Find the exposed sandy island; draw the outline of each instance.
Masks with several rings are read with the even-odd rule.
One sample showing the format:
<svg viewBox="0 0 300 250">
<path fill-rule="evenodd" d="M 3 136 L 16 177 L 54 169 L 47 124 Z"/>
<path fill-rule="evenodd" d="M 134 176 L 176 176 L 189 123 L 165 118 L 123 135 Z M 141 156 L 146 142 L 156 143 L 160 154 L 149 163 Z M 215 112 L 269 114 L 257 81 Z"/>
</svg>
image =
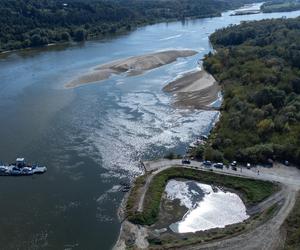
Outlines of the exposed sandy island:
<svg viewBox="0 0 300 250">
<path fill-rule="evenodd" d="M 127 76 L 137 75 L 141 74 L 146 71 L 171 63 L 175 61 L 181 57 L 188 57 L 197 54 L 197 52 L 193 50 L 170 50 L 132 57 L 111 62 L 106 64 L 101 65 L 95 68 L 91 71 L 83 75 L 78 77 L 65 85 L 68 88 L 72 88 L 77 87 L 81 85 L 95 82 L 107 79 L 113 74 L 127 73 Z"/>
<path fill-rule="evenodd" d="M 218 99 L 218 93 L 220 92 L 221 88 L 217 82 L 212 75 L 203 70 L 194 72 L 188 73 L 177 79 L 171 82 L 162 89 L 167 92 L 173 93 L 175 97 L 175 105 L 178 106 L 191 108 L 204 109 L 210 109 L 212 108 L 208 105 Z"/>
</svg>

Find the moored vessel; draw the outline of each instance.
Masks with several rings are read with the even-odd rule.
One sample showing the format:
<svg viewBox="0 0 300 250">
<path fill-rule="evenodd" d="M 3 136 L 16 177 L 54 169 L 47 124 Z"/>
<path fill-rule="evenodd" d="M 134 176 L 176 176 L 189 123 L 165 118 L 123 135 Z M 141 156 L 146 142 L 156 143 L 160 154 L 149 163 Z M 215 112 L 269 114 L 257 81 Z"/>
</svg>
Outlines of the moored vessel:
<svg viewBox="0 0 300 250">
<path fill-rule="evenodd" d="M 47 170 L 48 169 L 44 166 L 41 166 L 37 164 L 27 164 L 24 158 L 17 158 L 15 163 L 9 164 L 10 165 L 0 164 L 0 175 L 3 176 L 26 176 L 36 174 L 41 174 L 46 172 Z"/>
</svg>

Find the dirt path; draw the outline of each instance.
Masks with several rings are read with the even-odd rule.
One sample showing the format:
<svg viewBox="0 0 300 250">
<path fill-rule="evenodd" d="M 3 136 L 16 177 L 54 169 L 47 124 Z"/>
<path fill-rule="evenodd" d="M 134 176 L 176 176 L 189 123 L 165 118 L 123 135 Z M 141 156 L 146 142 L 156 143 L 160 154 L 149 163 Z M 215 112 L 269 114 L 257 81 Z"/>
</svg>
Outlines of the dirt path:
<svg viewBox="0 0 300 250">
<path fill-rule="evenodd" d="M 192 250 L 205 249 L 246 250 L 272 250 L 281 249 L 284 243 L 285 236 L 280 232 L 280 228 L 283 223 L 295 204 L 296 194 L 299 189 L 300 191 L 300 172 L 297 168 L 283 166 L 279 164 L 275 164 L 273 168 L 267 168 L 257 167 L 249 170 L 244 168 L 238 168 L 238 171 L 234 171 L 230 169 L 218 170 L 214 168 L 214 172 L 242 177 L 246 177 L 264 180 L 275 181 L 282 184 L 282 190 L 273 195 L 263 202 L 254 207 L 252 212 L 254 213 L 262 210 L 277 202 L 281 202 L 283 203 L 280 209 L 274 217 L 262 225 L 250 231 L 234 237 L 209 243 L 183 247 L 182 249 L 188 249 Z M 181 165 L 181 161 L 179 160 L 158 160 L 160 161 L 148 162 L 145 163 L 147 171 L 153 171 L 146 182 L 143 193 L 139 202 L 139 212 L 143 211 L 143 206 L 145 195 L 151 181 L 156 174 L 175 165 Z M 210 171 L 199 162 L 192 161 L 190 165 L 182 165 L 184 168 L 195 168 L 204 171 Z"/>
<path fill-rule="evenodd" d="M 163 165 L 163 162 L 159 162 L 158 169 L 149 175 L 144 186 L 143 185 L 143 190 L 140 192 L 142 192 L 141 197 L 139 201 L 138 207 L 137 211 L 140 212 L 144 211 L 143 210 L 143 206 L 145 197 L 145 195 L 152 180 L 155 175 L 164 170 L 171 167 L 171 165 Z M 150 169 L 146 164 L 145 167 L 146 168 L 148 172 Z M 169 161 L 165 161 L 164 163 L 168 162 Z"/>
<path fill-rule="evenodd" d="M 154 174 L 152 174 L 147 178 L 146 182 L 143 187 L 141 192 L 142 192 L 139 202 L 137 211 L 140 212 L 144 211 L 143 210 L 143 206 L 146 192 L 147 192 L 149 185 L 151 182 L 153 178 Z"/>
</svg>

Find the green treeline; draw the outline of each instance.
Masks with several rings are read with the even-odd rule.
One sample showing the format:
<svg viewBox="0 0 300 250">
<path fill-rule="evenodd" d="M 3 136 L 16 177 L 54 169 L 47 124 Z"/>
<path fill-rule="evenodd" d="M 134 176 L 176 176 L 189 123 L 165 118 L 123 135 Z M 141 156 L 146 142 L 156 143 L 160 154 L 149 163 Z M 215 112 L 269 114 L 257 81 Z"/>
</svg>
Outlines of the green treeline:
<svg viewBox="0 0 300 250">
<path fill-rule="evenodd" d="M 245 3 L 253 2 L 255 0 L 225 0 L 221 1 L 217 0 L 3 0 L 0 0 L 0 52 L 3 51 L 45 45 L 51 43 L 74 41 L 82 41 L 109 34 L 114 34 L 118 32 L 125 32 L 142 25 L 149 24 L 161 21 L 184 19 L 188 17 L 197 18 L 215 16 L 219 15 L 223 11 L 231 8 L 235 8 Z"/>
<path fill-rule="evenodd" d="M 277 19 L 252 22 L 245 22 L 240 25 L 219 30 L 211 35 L 210 39 L 218 53 L 206 55 L 204 67 L 218 79 L 223 88 L 224 94 L 224 100 L 222 108 L 220 121 L 211 135 L 211 145 L 205 149 L 204 155 L 213 160 L 237 160 L 242 162 L 263 163 L 269 159 L 278 160 L 288 160 L 299 165 L 300 160 L 300 40 L 300 18 L 294 19 Z"/>
<path fill-rule="evenodd" d="M 273 0 L 265 3 L 261 6 L 261 10 L 265 13 L 278 12 L 286 12 L 298 10 L 300 9 L 300 0 Z"/>
</svg>

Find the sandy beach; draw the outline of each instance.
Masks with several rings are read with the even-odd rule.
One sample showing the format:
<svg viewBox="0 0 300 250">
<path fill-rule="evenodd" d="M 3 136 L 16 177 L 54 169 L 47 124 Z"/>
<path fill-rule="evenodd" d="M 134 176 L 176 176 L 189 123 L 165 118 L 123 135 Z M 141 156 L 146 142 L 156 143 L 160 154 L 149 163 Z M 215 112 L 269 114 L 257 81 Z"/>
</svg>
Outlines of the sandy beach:
<svg viewBox="0 0 300 250">
<path fill-rule="evenodd" d="M 174 94 L 175 99 L 174 102 L 175 105 L 181 107 L 201 109 L 211 109 L 210 104 L 218 99 L 218 93 L 220 92 L 221 88 L 213 76 L 208 73 L 204 70 L 200 70 L 194 72 L 188 73 L 177 79 L 167 84 L 163 89 L 165 91 Z"/>
<path fill-rule="evenodd" d="M 139 75 L 143 73 L 148 70 L 154 69 L 173 62 L 182 57 L 188 57 L 197 54 L 197 52 L 193 50 L 166 50 L 168 51 L 157 52 L 149 54 L 122 59 L 105 64 L 96 67 L 89 72 L 74 79 L 70 82 L 65 85 L 65 87 L 70 88 L 78 87 L 79 86 L 104 80 L 109 78 L 113 74 L 119 74 L 126 73 L 127 76 Z"/>
</svg>

